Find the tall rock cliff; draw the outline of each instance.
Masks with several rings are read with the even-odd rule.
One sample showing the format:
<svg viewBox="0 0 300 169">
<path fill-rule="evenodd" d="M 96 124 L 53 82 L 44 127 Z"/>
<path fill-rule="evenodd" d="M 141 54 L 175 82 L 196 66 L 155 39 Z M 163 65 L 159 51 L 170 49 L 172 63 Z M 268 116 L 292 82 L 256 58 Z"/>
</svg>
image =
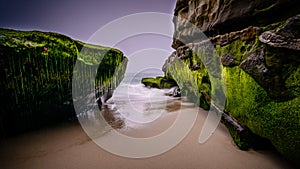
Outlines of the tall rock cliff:
<svg viewBox="0 0 300 169">
<path fill-rule="evenodd" d="M 88 78 L 93 79 L 97 90 L 97 97 L 101 96 L 111 88 L 115 88 L 122 79 L 125 72 L 127 60 L 121 51 L 115 49 L 82 43 L 60 34 L 50 32 L 28 31 L 18 31 L 14 30 L 0 29 L 0 108 L 0 137 L 37 128 L 42 126 L 71 118 L 76 118 L 76 114 L 74 109 L 73 100 L 79 98 L 72 98 L 72 77 L 76 82 L 76 86 L 79 90 L 76 92 L 85 90 L 85 85 L 83 85 Z M 80 93 L 74 93 L 73 89 L 73 95 L 80 96 Z M 77 79 L 73 78 L 74 72 Z M 75 70 L 75 63 L 77 68 Z"/>
<path fill-rule="evenodd" d="M 184 95 L 191 98 L 197 97 L 197 103 L 206 110 L 216 98 L 211 97 L 217 93 L 224 93 L 226 100 L 224 105 L 219 105 L 227 115 L 231 116 L 253 135 L 242 135 L 228 127 L 236 143 L 240 148 L 245 149 L 255 146 L 256 142 L 253 137 L 257 135 L 262 138 L 268 139 L 285 157 L 298 164 L 300 159 L 300 57 L 299 53 L 300 47 L 300 0 L 265 0 L 259 1 L 237 0 L 178 0 L 174 11 L 175 15 L 173 20 L 175 29 L 172 47 L 176 50 L 167 60 L 163 67 L 166 77 L 174 79 L 180 87 L 185 87 Z M 212 54 L 207 55 L 207 43 L 214 47 Z M 190 80 L 191 76 L 195 85 L 186 85 Z"/>
</svg>

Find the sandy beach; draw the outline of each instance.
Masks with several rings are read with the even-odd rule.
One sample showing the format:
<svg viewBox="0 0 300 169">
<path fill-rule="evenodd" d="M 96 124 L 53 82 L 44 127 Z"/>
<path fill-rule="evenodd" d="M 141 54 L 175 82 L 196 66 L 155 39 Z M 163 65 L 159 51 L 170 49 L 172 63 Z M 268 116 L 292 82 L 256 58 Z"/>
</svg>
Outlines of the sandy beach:
<svg viewBox="0 0 300 169">
<path fill-rule="evenodd" d="M 241 151 L 235 146 L 229 133 L 223 124 L 219 124 L 218 128 L 206 143 L 202 144 L 198 143 L 199 134 L 204 121 L 207 115 L 207 111 L 200 109 L 196 122 L 191 131 L 184 140 L 175 147 L 168 151 L 160 155 L 148 158 L 136 159 L 120 157 L 110 153 L 97 146 L 85 133 L 78 122 L 73 122 L 61 124 L 55 127 L 43 129 L 1 141 L 0 150 L 0 163 L 2 169 L 14 169 L 18 168 L 27 169 L 114 169 L 136 169 L 140 168 L 147 169 L 205 169 L 217 169 L 221 168 L 236 169 L 240 168 L 259 169 L 278 169 L 282 168 L 286 169 L 291 167 L 286 160 L 276 153 L 268 150 L 262 151 Z M 150 123 L 135 127 L 125 126 L 120 132 L 129 136 L 136 137 L 149 137 L 157 134 L 171 126 L 177 116 L 177 111 L 165 115 Z"/>
</svg>

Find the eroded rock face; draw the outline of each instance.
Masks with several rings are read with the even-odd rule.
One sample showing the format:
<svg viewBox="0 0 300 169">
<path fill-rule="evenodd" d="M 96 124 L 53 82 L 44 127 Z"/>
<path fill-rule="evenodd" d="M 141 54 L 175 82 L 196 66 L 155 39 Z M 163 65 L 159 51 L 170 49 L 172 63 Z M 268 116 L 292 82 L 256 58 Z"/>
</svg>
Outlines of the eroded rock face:
<svg viewBox="0 0 300 169">
<path fill-rule="evenodd" d="M 187 0 L 178 0 L 174 11 L 176 16 L 173 20 L 175 27 L 172 47 L 176 50 L 167 60 L 163 67 L 166 77 L 179 76 L 177 83 L 182 86 L 189 81 L 188 77 L 194 77 L 197 87 L 187 87 L 182 90 L 184 96 L 199 96 L 200 103 L 199 105 L 207 109 L 211 101 L 211 94 L 224 91 L 226 95 L 226 103 L 224 111 L 237 120 L 243 126 L 249 129 L 255 134 L 263 138 L 267 138 L 285 157 L 298 164 L 300 160 L 300 136 L 299 131 L 300 123 L 299 119 L 300 113 L 300 69 L 299 18 L 300 8 L 298 8 L 300 1 L 294 0 L 273 0 L 257 1 L 235 0 Z M 230 131 L 237 145 L 246 150 L 244 145 L 251 146 L 250 141 L 239 137 L 237 133 Z M 212 54 L 204 57 L 202 51 L 207 51 L 208 44 L 212 44 L 215 48 L 215 52 L 218 56 Z M 201 29 L 208 37 L 201 35 L 197 29 Z M 217 78 L 222 84 L 215 83 Z M 211 65 L 206 67 L 203 65 Z"/>
<path fill-rule="evenodd" d="M 267 31 L 263 33 L 259 36 L 259 40 L 264 43 L 267 44 L 272 47 L 279 48 L 284 48 L 294 50 L 300 50 L 300 14 L 289 19 L 286 24 L 282 27 L 278 29 Z"/>
<path fill-rule="evenodd" d="M 189 24 L 190 22 L 194 25 L 208 36 L 213 36 L 243 29 L 251 25 L 254 26 L 266 25 L 277 22 L 297 14 L 300 10 L 300 9 L 296 7 L 300 5 L 300 1 L 296 0 L 267 0 L 259 1 L 237 0 L 178 0 L 174 12 L 175 16 L 179 16 L 173 19 L 175 27 L 173 47 L 176 49 L 183 44 L 178 40 L 183 39 L 195 39 L 191 37 L 198 37 L 197 32 L 194 27 Z"/>
</svg>

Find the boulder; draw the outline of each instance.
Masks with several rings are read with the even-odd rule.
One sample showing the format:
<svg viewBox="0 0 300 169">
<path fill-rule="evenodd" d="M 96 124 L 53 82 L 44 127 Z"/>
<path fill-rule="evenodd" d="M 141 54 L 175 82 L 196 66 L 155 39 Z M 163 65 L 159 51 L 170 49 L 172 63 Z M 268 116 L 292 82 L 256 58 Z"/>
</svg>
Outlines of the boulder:
<svg viewBox="0 0 300 169">
<path fill-rule="evenodd" d="M 96 76 L 95 83 L 95 88 L 101 88 L 101 91 L 96 92 L 97 98 L 101 97 L 109 88 L 111 82 L 113 89 L 120 82 L 125 71 L 127 59 L 121 51 L 114 49 L 93 45 L 85 44 L 60 34 L 50 32 L 30 31 L 21 31 L 4 29 L 0 29 L 0 96 L 1 100 L 0 121 L 2 136 L 12 135 L 18 133 L 38 128 L 50 124 L 76 117 L 73 104 L 73 99 L 78 99 L 72 97 L 72 80 L 78 82 L 76 87 L 81 89 L 79 92 L 85 89 L 81 82 L 87 76 L 93 78 Z M 75 62 L 82 71 L 78 70 L 74 71 Z M 78 79 L 72 79 L 74 72 L 78 75 Z M 98 70 L 96 75 L 93 70 Z M 98 104 L 102 104 L 99 99 Z M 113 77 L 114 74 L 119 77 Z"/>
<path fill-rule="evenodd" d="M 172 87 L 177 85 L 175 81 L 173 79 L 169 79 L 164 77 L 157 76 L 159 77 L 151 78 L 153 77 L 148 77 L 142 78 L 141 83 L 143 83 L 146 87 L 155 88 L 163 89 L 166 88 L 172 88 Z"/>
</svg>

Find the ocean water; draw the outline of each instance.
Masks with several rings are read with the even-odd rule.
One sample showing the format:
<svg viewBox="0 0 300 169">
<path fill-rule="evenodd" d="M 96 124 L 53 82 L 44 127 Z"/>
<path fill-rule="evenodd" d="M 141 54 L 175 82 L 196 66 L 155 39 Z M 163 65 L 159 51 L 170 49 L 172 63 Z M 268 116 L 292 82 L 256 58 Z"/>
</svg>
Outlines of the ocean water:
<svg viewBox="0 0 300 169">
<path fill-rule="evenodd" d="M 113 96 L 106 104 L 110 105 L 111 108 L 116 109 L 116 112 L 120 114 L 124 121 L 128 123 L 138 123 L 142 124 L 151 122 L 155 120 L 168 111 L 165 108 L 168 102 L 171 97 L 165 95 L 166 92 L 168 92 L 168 89 L 160 89 L 150 88 L 145 87 L 141 82 L 142 77 L 152 77 L 161 76 L 163 72 L 157 71 L 150 70 L 152 71 L 147 71 L 136 73 L 126 73 L 124 78 L 120 85 L 116 89 L 113 94 Z"/>
<path fill-rule="evenodd" d="M 124 78 L 117 88 L 114 90 L 113 95 L 107 102 L 103 103 L 101 108 L 99 108 L 96 102 L 89 103 L 90 105 L 83 111 L 77 114 L 79 120 L 81 125 L 87 134 L 92 138 L 96 138 L 108 132 L 112 129 L 120 129 L 125 127 L 133 127 L 133 128 L 150 123 L 162 116 L 166 114 L 180 109 L 181 103 L 180 99 L 165 95 L 170 89 L 158 89 L 145 87 L 141 82 L 142 77 L 155 77 L 164 75 L 161 71 L 155 70 L 146 70 L 138 73 L 126 73 Z"/>
</svg>

